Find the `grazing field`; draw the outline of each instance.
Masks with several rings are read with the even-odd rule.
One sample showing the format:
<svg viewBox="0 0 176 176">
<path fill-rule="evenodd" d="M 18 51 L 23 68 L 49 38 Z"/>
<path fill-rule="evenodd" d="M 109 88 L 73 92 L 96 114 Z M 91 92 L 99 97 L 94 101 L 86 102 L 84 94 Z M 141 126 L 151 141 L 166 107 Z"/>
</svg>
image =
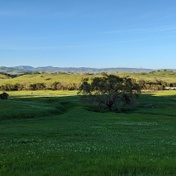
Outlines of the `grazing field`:
<svg viewBox="0 0 176 176">
<path fill-rule="evenodd" d="M 17 91 L 15 92 L 8 92 L 11 98 L 7 100 L 0 100 L 0 175 L 3 176 L 36 176 L 40 176 L 89 175 L 102 176 L 115 175 L 174 175 L 176 170 L 176 91 L 163 91 L 141 95 L 140 101 L 133 110 L 127 113 L 101 113 L 89 111 L 79 102 L 79 97 L 75 91 Z"/>
<path fill-rule="evenodd" d="M 27 84 L 32 83 L 30 84 L 39 83 L 51 84 L 55 82 L 68 83 L 66 84 L 72 83 L 79 84 L 83 78 L 87 77 L 92 78 L 96 76 L 102 76 L 102 73 L 97 74 L 81 73 L 83 74 L 75 73 L 42 73 L 40 74 L 25 74 L 20 76 L 20 75 L 16 77 L 11 77 L 6 75 L 0 74 L 0 85 L 9 84 L 19 84 L 17 83 Z M 155 71 L 157 72 L 143 73 L 122 73 L 120 72 L 115 74 L 121 77 L 128 76 L 137 80 L 144 79 L 142 80 L 151 81 L 160 80 L 168 82 L 168 83 L 175 82 L 176 72 L 170 71 Z"/>
</svg>

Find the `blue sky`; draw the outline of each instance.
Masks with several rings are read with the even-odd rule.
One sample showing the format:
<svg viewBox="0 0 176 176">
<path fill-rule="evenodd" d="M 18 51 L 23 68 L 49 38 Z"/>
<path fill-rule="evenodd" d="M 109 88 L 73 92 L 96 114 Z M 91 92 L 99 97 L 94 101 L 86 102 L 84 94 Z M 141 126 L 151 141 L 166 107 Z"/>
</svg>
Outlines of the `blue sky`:
<svg viewBox="0 0 176 176">
<path fill-rule="evenodd" d="M 93 67 L 97 68 L 112 67 L 119 67 L 152 68 L 156 69 L 167 68 L 176 68 L 176 0 L 83 0 L 8 0 L 0 0 L 0 66 L 30 65 L 36 67 L 41 66 L 76 67 Z"/>
</svg>

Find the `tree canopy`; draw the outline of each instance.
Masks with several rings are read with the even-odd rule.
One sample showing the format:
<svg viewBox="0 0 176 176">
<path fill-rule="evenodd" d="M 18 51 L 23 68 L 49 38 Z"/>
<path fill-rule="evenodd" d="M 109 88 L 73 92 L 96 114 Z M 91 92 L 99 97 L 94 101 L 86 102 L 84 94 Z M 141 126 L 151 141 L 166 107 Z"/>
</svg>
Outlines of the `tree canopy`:
<svg viewBox="0 0 176 176">
<path fill-rule="evenodd" d="M 102 77 L 96 77 L 91 80 L 87 78 L 83 80 L 80 87 L 79 86 L 79 91 L 78 93 L 83 95 L 82 98 L 87 102 L 91 104 L 97 104 L 100 110 L 105 107 L 110 111 L 115 111 L 119 112 L 123 110 L 126 105 L 132 105 L 137 98 L 138 98 L 141 91 L 139 86 L 134 79 L 128 78 L 129 77 L 124 77 L 122 78 L 115 75 L 105 75 Z"/>
</svg>

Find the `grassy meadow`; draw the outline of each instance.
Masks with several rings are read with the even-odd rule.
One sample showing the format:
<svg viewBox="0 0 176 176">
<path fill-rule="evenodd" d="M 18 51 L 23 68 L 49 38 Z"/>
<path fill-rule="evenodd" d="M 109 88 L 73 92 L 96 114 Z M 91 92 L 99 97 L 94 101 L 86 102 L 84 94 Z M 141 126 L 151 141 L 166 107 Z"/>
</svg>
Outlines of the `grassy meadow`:
<svg viewBox="0 0 176 176">
<path fill-rule="evenodd" d="M 78 84 L 80 83 L 82 79 L 87 77 L 89 78 L 93 78 L 99 76 L 103 76 L 99 73 L 100 74 L 78 73 L 64 73 L 60 72 L 62 73 L 51 73 L 31 74 L 27 74 L 15 77 L 12 78 L 12 77 L 6 75 L 0 74 L 0 86 L 6 84 L 15 84 L 19 83 L 26 84 L 45 83 L 46 85 L 49 84 L 53 84 L 54 82 L 69 83 L 74 84 L 72 83 Z M 143 73 L 127 73 L 121 72 L 115 74 L 121 77 L 125 77 L 128 76 L 137 80 L 141 80 L 142 79 L 147 81 L 151 81 L 160 80 L 170 83 L 172 82 L 176 82 L 176 72 L 170 71 L 155 71 L 157 72 Z"/>
<path fill-rule="evenodd" d="M 149 94 L 142 94 L 140 101 L 133 110 L 127 113 L 100 113 L 90 111 L 80 103 L 79 98 L 76 91 L 20 91 L 8 92 L 11 97 L 7 100 L 0 100 L 0 176 L 34 176 L 39 175 L 43 176 L 86 175 L 104 176 L 113 175 L 131 175 L 174 175 L 176 170 L 176 91 L 162 91 Z"/>
</svg>

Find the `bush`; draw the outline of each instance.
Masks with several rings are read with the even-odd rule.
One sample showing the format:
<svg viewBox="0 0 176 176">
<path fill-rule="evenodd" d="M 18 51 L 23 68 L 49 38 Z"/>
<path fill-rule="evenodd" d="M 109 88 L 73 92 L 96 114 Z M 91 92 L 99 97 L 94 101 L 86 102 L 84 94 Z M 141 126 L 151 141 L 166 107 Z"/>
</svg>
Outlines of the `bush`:
<svg viewBox="0 0 176 176">
<path fill-rule="evenodd" d="M 0 93 L 0 99 L 8 99 L 9 95 L 5 92 L 4 91 L 1 95 Z"/>
</svg>

